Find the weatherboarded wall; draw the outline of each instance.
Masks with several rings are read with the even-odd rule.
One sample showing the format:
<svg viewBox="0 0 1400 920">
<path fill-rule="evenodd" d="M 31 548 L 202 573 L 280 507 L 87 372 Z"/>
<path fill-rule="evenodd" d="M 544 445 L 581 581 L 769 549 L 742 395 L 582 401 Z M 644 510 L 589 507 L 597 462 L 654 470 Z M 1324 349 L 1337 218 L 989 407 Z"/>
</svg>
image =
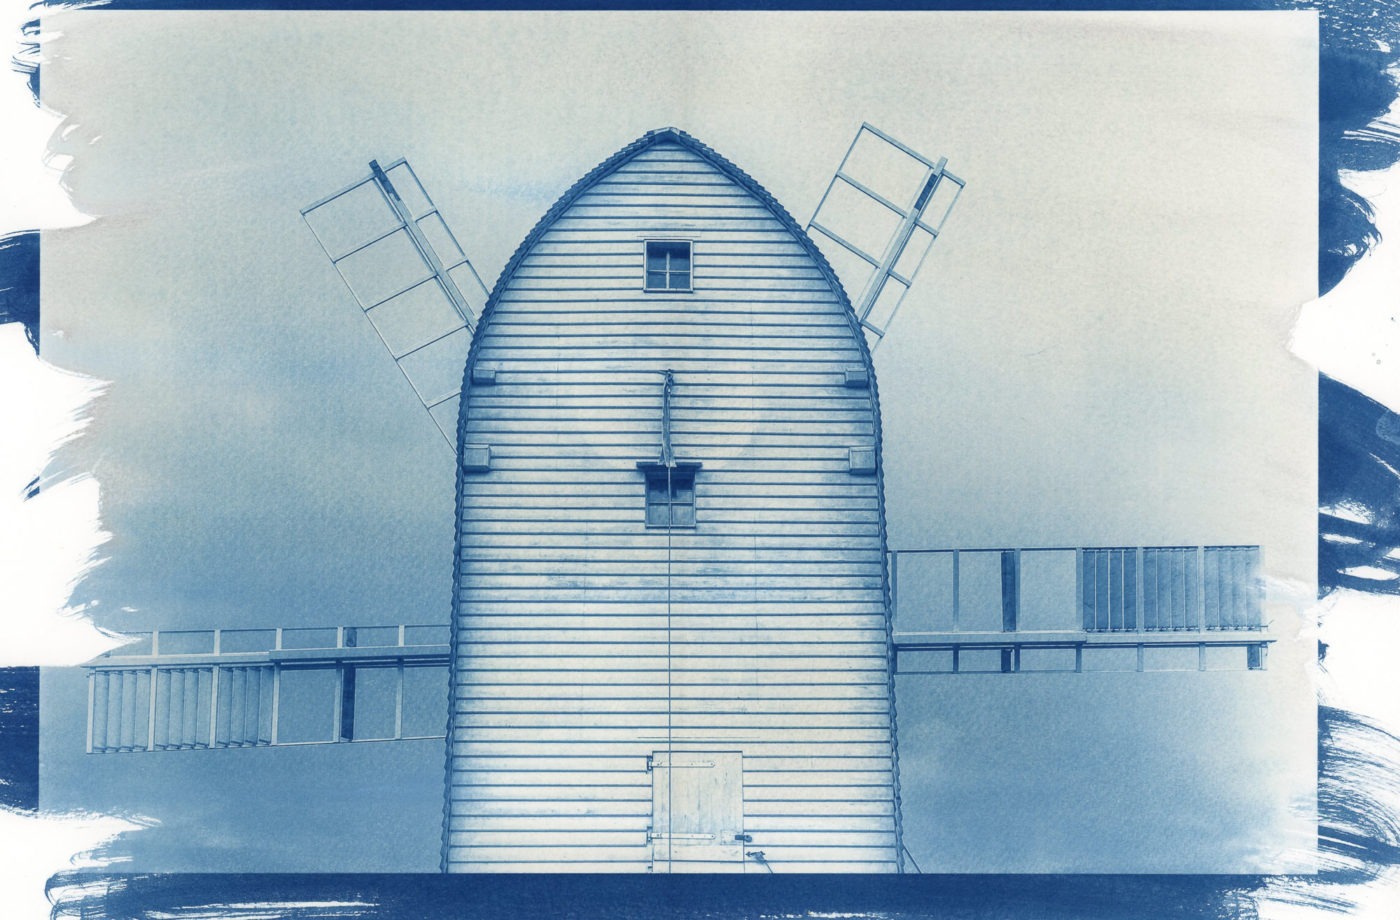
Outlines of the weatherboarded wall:
<svg viewBox="0 0 1400 920">
<path fill-rule="evenodd" d="M 851 448 L 879 448 L 878 408 L 873 385 L 849 386 L 847 371 L 870 372 L 869 355 L 830 271 L 788 215 L 747 176 L 684 134 L 667 129 L 646 135 L 586 176 L 542 220 L 505 270 L 477 331 L 463 395 L 460 440 L 490 448 L 490 470 L 461 473 L 444 864 L 449 871 L 652 871 L 654 766 L 681 752 L 738 753 L 711 761 L 742 764 L 742 834 L 733 858 L 673 867 L 744 871 L 895 871 L 898 829 L 880 477 L 851 472 Z M 659 460 L 663 374 L 674 372 L 670 425 L 676 461 L 697 463 L 694 529 L 646 527 L 642 463 Z M 643 249 L 648 238 L 693 241 L 693 292 L 644 292 Z"/>
</svg>

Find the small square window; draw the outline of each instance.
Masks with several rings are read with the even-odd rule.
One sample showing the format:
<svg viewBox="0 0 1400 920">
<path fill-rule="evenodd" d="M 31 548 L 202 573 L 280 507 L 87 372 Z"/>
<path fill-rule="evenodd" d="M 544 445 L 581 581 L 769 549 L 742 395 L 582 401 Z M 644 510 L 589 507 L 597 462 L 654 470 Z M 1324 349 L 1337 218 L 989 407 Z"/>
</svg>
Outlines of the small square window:
<svg viewBox="0 0 1400 920">
<path fill-rule="evenodd" d="M 646 526 L 660 528 L 692 528 L 696 524 L 694 483 L 695 475 L 694 470 L 656 465 L 645 469 L 646 481 Z"/>
<path fill-rule="evenodd" d="M 645 246 L 645 290 L 654 292 L 667 291 L 691 291 L 691 243 L 687 241 L 646 241 Z"/>
</svg>

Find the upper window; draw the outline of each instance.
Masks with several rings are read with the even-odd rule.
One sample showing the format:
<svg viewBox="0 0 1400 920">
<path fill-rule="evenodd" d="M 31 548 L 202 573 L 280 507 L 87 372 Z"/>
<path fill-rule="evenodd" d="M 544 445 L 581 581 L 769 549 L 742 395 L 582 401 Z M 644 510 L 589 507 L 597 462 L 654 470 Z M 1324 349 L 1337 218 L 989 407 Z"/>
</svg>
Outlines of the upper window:
<svg viewBox="0 0 1400 920">
<path fill-rule="evenodd" d="M 695 468 L 668 467 L 657 464 L 645 466 L 646 486 L 646 526 L 661 528 L 690 528 L 695 526 Z"/>
<path fill-rule="evenodd" d="M 692 245 L 690 241 L 645 241 L 645 291 L 690 291 L 692 286 Z"/>
</svg>

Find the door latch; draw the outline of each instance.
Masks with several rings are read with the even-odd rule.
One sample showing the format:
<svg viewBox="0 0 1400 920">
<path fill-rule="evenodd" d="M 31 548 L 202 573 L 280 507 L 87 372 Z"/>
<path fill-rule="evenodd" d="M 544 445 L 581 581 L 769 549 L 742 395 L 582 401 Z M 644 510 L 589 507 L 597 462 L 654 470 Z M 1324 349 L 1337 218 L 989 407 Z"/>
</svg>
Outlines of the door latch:
<svg viewBox="0 0 1400 920">
<path fill-rule="evenodd" d="M 748 843 L 752 843 L 753 841 L 752 835 L 747 833 L 735 833 L 733 839 L 738 842 Z"/>
</svg>

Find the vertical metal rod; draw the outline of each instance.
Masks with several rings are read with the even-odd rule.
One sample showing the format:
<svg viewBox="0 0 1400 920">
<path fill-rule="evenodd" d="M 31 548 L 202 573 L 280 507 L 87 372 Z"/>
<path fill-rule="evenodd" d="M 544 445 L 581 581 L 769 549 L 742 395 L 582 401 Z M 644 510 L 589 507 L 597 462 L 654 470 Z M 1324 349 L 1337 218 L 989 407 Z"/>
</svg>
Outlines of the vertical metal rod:
<svg viewBox="0 0 1400 920">
<path fill-rule="evenodd" d="M 345 671 L 344 663 L 335 665 L 335 688 L 333 704 L 331 742 L 337 742 L 343 740 L 341 736 L 341 730 L 343 723 L 343 702 Z"/>
<path fill-rule="evenodd" d="M 672 479 L 673 459 L 667 465 L 667 501 L 668 525 L 666 530 L 667 548 L 666 573 L 666 602 L 667 728 L 667 873 L 673 873 L 673 855 L 672 851 L 674 804 L 673 796 L 674 762 L 673 729 L 672 592 L 672 534 L 674 527 L 674 509 L 670 503 L 673 493 Z M 665 383 L 666 401 L 665 413 L 669 416 L 669 393 L 672 377 L 668 369 Z M 669 428 L 667 424 L 663 453 L 670 455 Z"/>
<path fill-rule="evenodd" d="M 954 548 L 952 557 L 953 563 L 952 579 L 953 595 L 952 626 L 954 632 L 960 631 L 960 594 L 959 571 L 959 561 L 960 551 Z M 955 666 L 957 656 L 955 648 Z"/>
<path fill-rule="evenodd" d="M 1196 609 L 1198 618 L 1197 631 L 1204 634 L 1206 630 L 1205 609 L 1205 583 L 1204 546 L 1197 546 L 1192 549 L 1192 553 L 1197 562 L 1197 576 L 1195 580 L 1198 588 L 1196 601 L 1193 605 Z M 1204 670 L 1204 650 L 1201 669 Z M 1219 608 L 1216 613 L 1219 615 Z"/>
<path fill-rule="evenodd" d="M 149 697 L 148 722 L 148 735 L 146 748 L 149 752 L 154 750 L 154 739 L 155 733 L 156 711 L 157 668 L 153 665 L 149 671 L 150 690 Z"/>
<path fill-rule="evenodd" d="M 1134 547 L 1133 551 L 1136 576 L 1134 593 L 1137 615 L 1137 625 L 1136 632 L 1145 632 L 1145 581 L 1144 556 L 1142 547 Z"/>
<path fill-rule="evenodd" d="M 402 657 L 397 664 L 397 676 L 395 710 L 394 738 L 399 740 L 402 736 L 405 668 Z M 400 631 L 400 646 L 402 643 L 402 625 Z"/>
<path fill-rule="evenodd" d="M 211 749 L 217 746 L 217 710 L 220 672 L 220 668 L 216 665 L 210 669 L 211 679 L 210 710 L 208 745 Z M 230 700 L 230 724 L 232 721 L 232 700 Z M 196 676 L 196 702 L 198 689 L 198 680 Z"/>
<path fill-rule="evenodd" d="M 1078 615 L 1082 628 L 1088 630 L 1090 626 L 1085 615 L 1086 600 L 1085 593 L 1086 589 L 1083 570 L 1084 566 L 1084 548 L 1075 548 L 1075 567 L 1076 589 L 1075 595 L 1078 606 Z"/>
<path fill-rule="evenodd" d="M 672 499 L 670 471 L 675 465 L 675 461 L 671 436 L 671 399 L 674 382 L 673 372 L 669 369 L 664 371 L 662 388 L 661 461 L 667 468 L 668 484 L 668 527 L 673 526 L 674 522 L 670 505 Z"/>
<path fill-rule="evenodd" d="M 274 663 L 272 670 L 273 684 L 271 722 L 269 740 L 269 745 L 276 745 L 278 741 L 278 728 L 280 697 L 280 681 L 281 665 Z M 278 634 L 278 644 L 280 647 L 280 628 Z"/>
<path fill-rule="evenodd" d="M 88 720 L 86 736 L 86 753 L 93 753 L 93 743 L 95 716 L 95 685 L 98 671 L 89 669 L 87 677 L 88 703 Z"/>
</svg>

